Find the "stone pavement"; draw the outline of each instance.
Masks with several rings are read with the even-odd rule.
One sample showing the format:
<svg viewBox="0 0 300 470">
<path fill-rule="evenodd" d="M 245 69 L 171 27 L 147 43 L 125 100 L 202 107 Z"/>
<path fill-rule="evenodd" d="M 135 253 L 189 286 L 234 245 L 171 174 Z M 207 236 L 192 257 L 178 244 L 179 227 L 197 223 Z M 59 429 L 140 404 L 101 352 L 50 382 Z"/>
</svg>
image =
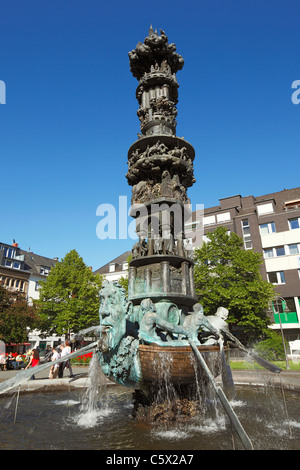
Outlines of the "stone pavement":
<svg viewBox="0 0 300 470">
<path fill-rule="evenodd" d="M 268 371 L 260 370 L 233 370 L 232 372 L 235 385 L 248 385 L 257 386 L 266 385 L 270 379 L 275 386 L 277 386 L 300 391 L 300 371 L 294 371 L 284 370 L 279 374 L 275 374 Z M 82 366 L 80 367 L 72 366 L 74 377 L 70 380 L 68 370 L 65 371 L 64 378 L 60 379 L 48 379 L 49 369 L 42 371 L 35 375 L 36 379 L 26 381 L 21 387 L 20 391 L 39 391 L 48 390 L 52 388 L 59 389 L 71 389 L 80 387 L 84 388 L 88 386 L 88 367 Z M 12 370 L 8 371 L 0 371 L 0 382 L 7 380 L 20 372 L 16 370 Z M 115 384 L 107 379 L 108 384 L 114 385 Z M 220 378 L 218 378 L 216 382 L 220 382 Z"/>
<path fill-rule="evenodd" d="M 284 370 L 279 374 L 272 373 L 268 371 L 264 370 L 233 370 L 232 373 L 234 381 L 236 385 L 266 385 L 270 380 L 276 386 L 281 387 L 281 385 L 285 388 L 289 389 L 300 390 L 300 371 L 296 371 Z"/>
</svg>

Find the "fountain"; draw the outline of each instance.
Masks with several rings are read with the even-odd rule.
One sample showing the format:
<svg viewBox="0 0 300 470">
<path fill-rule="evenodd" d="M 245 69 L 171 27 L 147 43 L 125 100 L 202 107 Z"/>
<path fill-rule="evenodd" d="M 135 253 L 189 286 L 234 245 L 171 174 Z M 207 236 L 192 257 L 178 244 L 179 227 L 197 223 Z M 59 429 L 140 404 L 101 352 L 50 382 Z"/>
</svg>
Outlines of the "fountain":
<svg viewBox="0 0 300 470">
<path fill-rule="evenodd" d="M 136 92 L 139 108 L 137 114 L 140 120 L 141 133 L 137 141 L 132 144 L 128 152 L 128 171 L 126 177 L 132 188 L 131 214 L 136 220 L 136 231 L 138 238 L 132 249 L 132 259 L 129 264 L 128 283 L 128 298 L 122 287 L 117 284 L 106 282 L 100 292 L 100 316 L 101 334 L 98 355 L 102 370 L 110 380 L 135 390 L 136 407 L 159 407 L 162 414 L 163 403 L 167 403 L 166 416 L 182 415 L 190 406 L 181 407 L 182 401 L 191 400 L 198 382 L 210 383 L 223 406 L 245 448 L 252 449 L 252 444 L 228 401 L 236 396 L 230 368 L 226 362 L 224 342 L 230 339 L 239 349 L 244 347 L 230 333 L 225 320 L 229 312 L 221 306 L 216 315 L 207 319 L 195 294 L 193 253 L 185 238 L 185 221 L 190 217 L 189 202 L 187 190 L 195 181 L 193 174 L 194 149 L 187 141 L 176 136 L 176 124 L 178 93 L 176 74 L 183 66 L 184 60 L 176 51 L 175 44 L 169 44 L 164 30 L 159 34 L 151 28 L 143 44 L 139 42 L 134 50 L 129 52 L 130 70 L 139 83 Z M 158 373 L 157 368 L 168 374 L 168 386 Z M 280 369 L 264 361 L 264 366 L 275 372 L 280 372 Z M 216 384 L 215 378 L 221 373 L 223 382 L 223 389 Z M 191 350 L 196 358 L 198 370 L 197 375 L 191 359 Z M 216 358 L 213 368 L 209 368 L 207 361 Z M 174 392 L 170 399 L 170 389 Z"/>
<path fill-rule="evenodd" d="M 141 130 L 138 140 L 132 144 L 128 152 L 128 168 L 127 179 L 132 188 L 131 214 L 136 220 L 136 230 L 138 238 L 132 249 L 132 259 L 129 264 L 128 293 L 118 283 L 105 281 L 100 291 L 100 325 L 81 331 L 82 335 L 93 330 L 98 333 L 100 339 L 62 359 L 66 360 L 94 350 L 89 388 L 79 411 L 81 416 L 91 412 L 92 426 L 97 426 L 97 409 L 100 399 L 98 393 L 103 384 L 100 377 L 102 373 L 111 381 L 123 387 L 124 393 L 117 387 L 118 400 L 132 390 L 134 398 L 133 414 L 137 423 L 141 420 L 152 423 L 191 423 L 195 428 L 195 419 L 204 419 L 208 407 L 216 411 L 220 403 L 244 449 L 253 449 L 253 444 L 235 412 L 233 404 L 236 392 L 227 356 L 229 347 L 233 345 L 249 355 L 261 365 L 277 375 L 282 370 L 250 352 L 230 333 L 226 322 L 228 311 L 221 306 L 214 316 L 206 317 L 195 294 L 194 281 L 194 265 L 192 251 L 185 240 L 184 225 L 190 214 L 187 190 L 195 181 L 193 174 L 194 149 L 187 141 L 176 136 L 176 124 L 178 89 L 176 74 L 183 67 L 184 61 L 162 30 L 160 36 L 151 28 L 143 44 L 139 43 L 129 54 L 131 72 L 139 81 L 136 94 L 139 105 L 138 114 Z M 0 395 L 18 387 L 32 375 L 32 370 L 20 371 L 14 378 L 0 384 Z M 51 366 L 53 362 L 35 367 L 35 373 Z M 220 375 L 222 386 L 216 379 Z"/>
</svg>

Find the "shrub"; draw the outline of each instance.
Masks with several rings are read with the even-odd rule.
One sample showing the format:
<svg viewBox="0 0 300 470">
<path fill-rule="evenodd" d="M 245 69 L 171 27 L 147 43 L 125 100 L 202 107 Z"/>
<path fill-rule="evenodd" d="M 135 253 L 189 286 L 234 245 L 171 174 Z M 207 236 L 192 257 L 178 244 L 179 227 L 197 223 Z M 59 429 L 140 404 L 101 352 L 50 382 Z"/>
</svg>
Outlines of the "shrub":
<svg viewBox="0 0 300 470">
<path fill-rule="evenodd" d="M 255 352 L 265 359 L 270 361 L 283 360 L 285 359 L 284 349 L 281 335 L 271 330 L 268 334 L 268 338 L 256 344 L 254 348 Z"/>
</svg>

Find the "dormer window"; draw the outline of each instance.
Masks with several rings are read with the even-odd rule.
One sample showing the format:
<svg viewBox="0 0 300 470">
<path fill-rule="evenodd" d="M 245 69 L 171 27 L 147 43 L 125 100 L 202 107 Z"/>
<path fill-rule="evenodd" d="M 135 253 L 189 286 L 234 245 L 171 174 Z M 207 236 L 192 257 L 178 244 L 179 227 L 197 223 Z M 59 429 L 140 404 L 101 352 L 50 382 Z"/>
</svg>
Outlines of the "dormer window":
<svg viewBox="0 0 300 470">
<path fill-rule="evenodd" d="M 16 250 L 13 248 L 8 247 L 4 248 L 4 257 L 10 258 L 14 258 L 15 256 Z"/>
<path fill-rule="evenodd" d="M 116 268 L 116 264 L 115 263 L 111 263 L 109 266 L 109 272 L 115 272 Z"/>
<path fill-rule="evenodd" d="M 262 204 L 257 206 L 257 211 L 259 216 L 271 213 L 275 212 L 274 211 L 273 204 L 271 203 L 265 203 L 267 204 Z"/>
<path fill-rule="evenodd" d="M 41 266 L 40 269 L 40 274 L 43 275 L 47 276 L 49 274 L 50 270 L 50 268 L 49 267 L 45 267 Z"/>
</svg>

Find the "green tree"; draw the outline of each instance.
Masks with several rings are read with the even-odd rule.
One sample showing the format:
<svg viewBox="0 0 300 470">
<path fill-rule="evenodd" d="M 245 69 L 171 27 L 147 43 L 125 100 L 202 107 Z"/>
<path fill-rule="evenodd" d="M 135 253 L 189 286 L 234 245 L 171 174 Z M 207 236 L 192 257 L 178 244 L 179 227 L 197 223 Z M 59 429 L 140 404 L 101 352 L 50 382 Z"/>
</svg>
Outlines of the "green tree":
<svg viewBox="0 0 300 470">
<path fill-rule="evenodd" d="M 266 313 L 269 302 L 274 295 L 274 287 L 262 278 L 260 271 L 262 263 L 262 255 L 252 250 L 243 250 L 243 240 L 234 233 L 228 234 L 226 228 L 221 226 L 212 233 L 207 234 L 208 242 L 204 242 L 202 246 L 195 250 L 195 282 L 196 292 L 199 297 L 199 301 L 203 304 L 205 314 L 213 315 L 219 306 L 223 306 L 229 310 L 228 323 L 240 327 L 246 335 L 249 342 L 255 338 L 263 338 L 268 335 L 268 325 L 270 321 Z"/>
<path fill-rule="evenodd" d="M 38 324 L 36 310 L 33 306 L 29 306 L 24 298 L 11 294 L 4 288 L 0 286 L 0 339 L 6 343 L 16 342 L 17 343 L 26 342 L 28 338 L 27 328 L 35 328 Z"/>
<path fill-rule="evenodd" d="M 37 302 L 40 320 L 42 324 L 41 328 L 44 333 L 51 333 L 64 334 L 69 336 L 71 332 L 75 333 L 86 327 L 97 325 L 99 322 L 99 290 L 102 284 L 103 277 L 98 274 L 94 275 L 90 269 L 79 255 L 76 250 L 72 250 L 60 261 L 51 270 L 46 280 L 41 282 L 40 297 Z"/>
<path fill-rule="evenodd" d="M 118 282 L 126 291 L 127 296 L 128 294 L 128 274 L 127 277 L 122 276 L 118 281 Z M 133 257 L 132 255 L 129 255 L 126 260 L 129 266 L 130 261 L 134 258 Z"/>
<path fill-rule="evenodd" d="M 127 296 L 128 294 L 128 277 L 123 277 L 122 275 L 118 281 L 119 284 L 125 289 L 126 293 Z"/>
</svg>

